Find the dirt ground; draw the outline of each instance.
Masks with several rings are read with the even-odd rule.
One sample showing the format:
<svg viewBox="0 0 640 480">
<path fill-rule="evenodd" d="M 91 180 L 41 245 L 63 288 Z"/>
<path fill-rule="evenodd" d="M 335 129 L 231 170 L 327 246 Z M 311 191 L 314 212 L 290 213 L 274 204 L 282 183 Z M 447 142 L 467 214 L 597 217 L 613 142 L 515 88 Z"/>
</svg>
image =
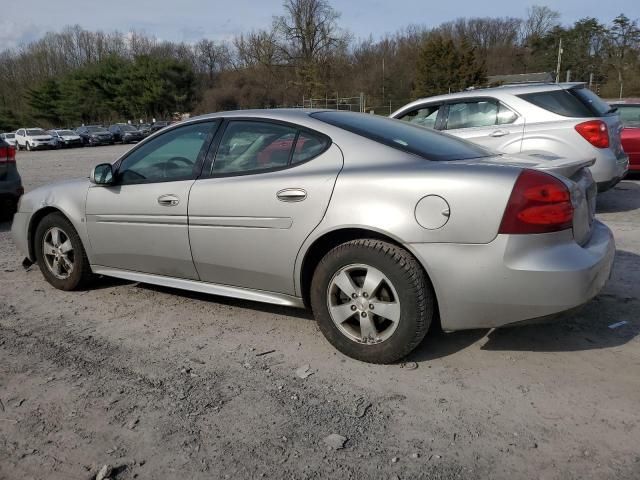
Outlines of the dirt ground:
<svg viewBox="0 0 640 480">
<path fill-rule="evenodd" d="M 612 278 L 602 294 L 569 320 L 549 324 L 491 331 L 483 330 L 445 334 L 434 330 L 405 364 L 383 366 L 363 364 L 340 355 L 324 340 L 308 312 L 112 280 L 103 280 L 89 291 L 70 293 L 54 290 L 34 267 L 25 272 L 10 237 L 8 222 L 0 225 L 0 479 L 91 479 L 105 464 L 113 468 L 110 479 L 210 478 L 470 479 L 640 479 L 640 181 L 625 181 L 599 198 L 598 217 L 613 229 L 619 250 Z M 117 146 L 52 152 L 19 152 L 17 160 L 27 191 L 53 180 L 86 175 L 92 165 L 115 158 L 128 147 Z M 344 448 L 334 449 L 324 442 L 331 433 L 346 437 Z M 294 372 L 307 363 L 314 374 L 303 380 Z M 614 329 L 609 325 L 628 322 Z"/>
</svg>

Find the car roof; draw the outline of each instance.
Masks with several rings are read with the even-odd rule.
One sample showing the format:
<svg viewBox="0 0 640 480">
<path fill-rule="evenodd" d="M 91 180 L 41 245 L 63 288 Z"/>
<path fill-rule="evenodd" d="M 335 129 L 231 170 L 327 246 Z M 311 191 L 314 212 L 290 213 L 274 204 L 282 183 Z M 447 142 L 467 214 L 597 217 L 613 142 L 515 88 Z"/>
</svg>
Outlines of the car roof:
<svg viewBox="0 0 640 480">
<path fill-rule="evenodd" d="M 259 109 L 239 110 L 218 112 L 206 114 L 195 117 L 192 117 L 188 120 L 196 120 L 214 118 L 253 117 L 259 117 L 285 121 L 295 122 L 297 120 L 305 120 L 313 113 L 324 111 L 334 111 L 336 110 L 318 109 L 307 109 L 285 108 L 277 108 L 275 109 Z"/>
<path fill-rule="evenodd" d="M 548 91 L 559 90 L 567 90 L 573 88 L 585 87 L 585 82 L 563 82 L 561 83 L 538 83 L 516 84 L 510 84 L 494 87 L 481 88 L 446 94 L 418 99 L 416 102 L 422 102 L 426 100 L 433 101 L 448 100 L 454 98 L 476 97 L 480 96 L 500 94 L 518 95 Z"/>
</svg>

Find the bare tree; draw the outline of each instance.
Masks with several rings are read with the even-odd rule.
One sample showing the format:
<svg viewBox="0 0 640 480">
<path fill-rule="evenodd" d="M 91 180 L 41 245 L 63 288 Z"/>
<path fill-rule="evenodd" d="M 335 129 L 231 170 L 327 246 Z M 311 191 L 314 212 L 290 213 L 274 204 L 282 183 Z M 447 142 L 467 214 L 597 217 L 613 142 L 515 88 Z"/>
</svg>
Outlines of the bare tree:
<svg viewBox="0 0 640 480">
<path fill-rule="evenodd" d="M 613 20 L 613 24 L 609 31 L 608 47 L 610 62 L 617 74 L 619 86 L 619 98 L 622 98 L 625 78 L 625 74 L 633 65 L 638 63 L 638 48 L 640 48 L 640 29 L 637 22 L 631 20 L 623 14 L 621 14 Z"/>
<path fill-rule="evenodd" d="M 207 74 L 210 82 L 213 82 L 216 76 L 222 71 L 228 68 L 231 63 L 231 53 L 228 44 L 224 43 L 217 43 L 208 39 L 202 39 L 196 44 L 194 48 L 198 69 Z"/>
<path fill-rule="evenodd" d="M 523 40 L 526 43 L 536 38 L 540 38 L 544 36 L 548 33 L 555 27 L 559 25 L 560 14 L 546 6 L 535 5 L 527 9 L 527 15 L 522 25 L 523 30 L 522 34 Z"/>
<path fill-rule="evenodd" d="M 275 17 L 273 27 L 275 33 L 279 38 L 279 47 L 286 60 L 295 66 L 302 83 L 303 90 L 307 94 L 311 94 L 319 83 L 320 78 L 319 65 L 336 52 L 347 48 L 349 35 L 340 29 L 337 23 L 340 15 L 326 0 L 285 0 L 284 5 L 286 15 Z"/>
</svg>

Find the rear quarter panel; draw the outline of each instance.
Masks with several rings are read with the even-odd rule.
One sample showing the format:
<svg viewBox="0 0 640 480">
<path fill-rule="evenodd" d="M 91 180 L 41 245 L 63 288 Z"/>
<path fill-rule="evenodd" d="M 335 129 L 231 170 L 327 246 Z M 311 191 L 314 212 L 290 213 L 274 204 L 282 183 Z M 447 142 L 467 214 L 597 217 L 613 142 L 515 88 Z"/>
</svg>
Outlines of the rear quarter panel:
<svg viewBox="0 0 640 480">
<path fill-rule="evenodd" d="M 520 168 L 492 165 L 471 165 L 454 162 L 432 162 L 362 138 L 358 148 L 351 149 L 346 146 L 340 145 L 344 152 L 345 165 L 338 177 L 328 209 L 322 221 L 303 244 L 297 263 L 296 277 L 298 279 L 304 254 L 316 239 L 329 232 L 347 228 L 358 228 L 376 231 L 404 244 L 421 243 L 443 243 L 484 244 L 492 241 L 497 235 L 502 216 L 516 179 L 520 172 Z M 421 199 L 430 195 L 437 195 L 445 199 L 450 208 L 450 218 L 443 227 L 430 230 L 423 227 L 417 222 L 415 215 L 416 206 Z"/>
</svg>

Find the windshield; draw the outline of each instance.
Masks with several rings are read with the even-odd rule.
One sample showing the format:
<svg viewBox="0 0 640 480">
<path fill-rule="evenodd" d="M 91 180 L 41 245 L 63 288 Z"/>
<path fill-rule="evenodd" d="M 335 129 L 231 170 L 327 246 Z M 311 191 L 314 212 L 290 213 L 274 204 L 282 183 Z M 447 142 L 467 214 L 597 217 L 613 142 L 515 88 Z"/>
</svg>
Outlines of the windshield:
<svg viewBox="0 0 640 480">
<path fill-rule="evenodd" d="M 120 125 L 121 130 L 124 131 L 137 131 L 137 129 L 131 125 L 125 124 L 124 125 Z"/>
<path fill-rule="evenodd" d="M 75 132 L 68 130 L 61 130 L 57 131 L 58 135 L 65 136 L 69 136 L 76 135 Z"/>
<path fill-rule="evenodd" d="M 433 161 L 445 161 L 462 160 L 493 156 L 495 154 L 483 148 L 463 140 L 429 129 L 398 120 L 373 115 L 347 112 L 329 111 L 310 114 L 315 118 L 324 122 L 405 152 L 412 153 Z"/>
<path fill-rule="evenodd" d="M 8 139 L 12 139 L 15 138 L 15 134 L 13 133 L 7 133 L 2 135 L 4 136 L 3 137 Z"/>
<path fill-rule="evenodd" d="M 33 136 L 38 135 L 47 135 L 47 134 L 44 130 L 40 129 L 27 129 L 27 135 Z"/>
<path fill-rule="evenodd" d="M 91 133 L 108 133 L 108 131 L 103 127 L 93 126 L 90 126 L 86 127 L 87 131 Z"/>
</svg>

